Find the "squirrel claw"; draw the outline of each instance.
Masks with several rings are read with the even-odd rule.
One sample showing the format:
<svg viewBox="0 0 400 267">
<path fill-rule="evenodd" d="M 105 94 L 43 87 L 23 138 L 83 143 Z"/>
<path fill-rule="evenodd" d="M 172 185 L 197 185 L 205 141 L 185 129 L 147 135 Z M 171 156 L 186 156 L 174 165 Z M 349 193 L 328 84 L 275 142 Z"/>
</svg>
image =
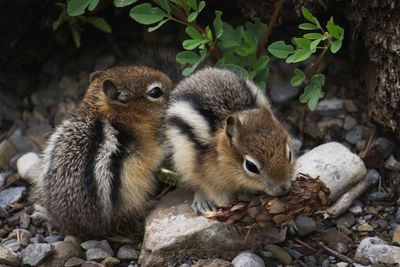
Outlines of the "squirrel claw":
<svg viewBox="0 0 400 267">
<path fill-rule="evenodd" d="M 197 193 L 195 193 L 194 199 L 192 204 L 192 208 L 198 215 L 199 213 L 201 214 L 212 211 L 216 211 L 217 209 L 213 202 L 206 200 L 201 194 Z"/>
</svg>

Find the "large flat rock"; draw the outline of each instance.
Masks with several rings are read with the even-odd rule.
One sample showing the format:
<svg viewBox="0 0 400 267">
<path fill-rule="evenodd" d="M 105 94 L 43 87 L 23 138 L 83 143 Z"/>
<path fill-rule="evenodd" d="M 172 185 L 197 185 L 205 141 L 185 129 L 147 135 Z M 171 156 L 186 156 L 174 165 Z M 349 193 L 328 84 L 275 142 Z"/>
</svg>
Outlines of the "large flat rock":
<svg viewBox="0 0 400 267">
<path fill-rule="evenodd" d="M 252 229 L 246 239 L 246 232 L 240 233 L 232 228 L 228 228 L 218 221 L 208 219 L 203 216 L 199 216 L 194 213 L 191 207 L 193 193 L 179 189 L 168 194 L 162 198 L 160 202 L 146 219 L 146 223 L 145 234 L 139 261 L 144 266 L 163 266 L 168 263 L 182 263 L 189 259 L 199 259 L 218 258 L 230 260 L 243 250 L 254 249 L 268 243 L 282 242 L 286 236 L 286 229 L 280 230 L 275 228 L 270 230 Z"/>
<path fill-rule="evenodd" d="M 364 178 L 367 172 L 365 165 L 361 158 L 357 155 L 351 152 L 348 148 L 341 144 L 336 142 L 330 142 L 319 146 L 309 151 L 299 158 L 298 158 L 295 169 L 297 173 L 303 173 L 311 175 L 313 177 L 319 176 L 325 183 L 331 192 L 330 197 L 331 200 L 335 200 L 350 189 L 350 187 Z"/>
</svg>

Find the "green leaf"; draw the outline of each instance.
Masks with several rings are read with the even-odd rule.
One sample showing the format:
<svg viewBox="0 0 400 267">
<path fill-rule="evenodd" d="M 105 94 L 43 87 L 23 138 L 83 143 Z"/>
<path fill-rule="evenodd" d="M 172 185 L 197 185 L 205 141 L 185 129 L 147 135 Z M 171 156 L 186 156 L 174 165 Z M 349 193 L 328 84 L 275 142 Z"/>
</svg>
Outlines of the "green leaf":
<svg viewBox="0 0 400 267">
<path fill-rule="evenodd" d="M 314 51 L 319 44 L 322 40 L 323 39 L 317 39 L 311 42 L 309 48 L 310 46 L 310 50 L 314 52 Z"/>
<path fill-rule="evenodd" d="M 264 70 L 267 66 L 269 62 L 270 58 L 266 55 L 264 55 L 260 57 L 257 61 L 257 63 L 255 67 L 254 67 L 257 71 Z"/>
<path fill-rule="evenodd" d="M 167 14 L 161 9 L 157 7 L 152 7 L 151 4 L 147 3 L 143 3 L 132 8 L 130 12 L 130 17 L 141 24 L 148 25 L 159 22 L 160 21 L 164 18 L 165 18 Z"/>
<path fill-rule="evenodd" d="M 161 21 L 155 26 L 151 27 L 148 28 L 148 32 L 152 32 L 158 29 L 159 28 L 169 20 L 170 19 L 166 19 Z"/>
<path fill-rule="evenodd" d="M 320 33 L 306 33 L 308 34 L 304 34 L 303 37 L 310 40 L 320 39 L 324 38 L 324 35 Z"/>
<path fill-rule="evenodd" d="M 88 17 L 84 19 L 86 20 L 84 21 L 88 21 L 87 22 L 95 27 L 100 30 L 107 33 L 111 33 L 112 31 L 111 27 L 105 19 L 98 17 Z"/>
<path fill-rule="evenodd" d="M 201 45 L 207 42 L 207 40 L 201 39 L 189 39 L 191 40 L 187 40 L 183 41 L 182 46 L 183 44 L 184 49 L 188 50 L 192 50 Z"/>
<path fill-rule="evenodd" d="M 241 47 L 236 47 L 235 49 L 235 53 L 236 53 L 241 56 L 244 57 L 248 56 L 253 53 L 252 49 L 246 46 L 239 46 Z"/>
<path fill-rule="evenodd" d="M 243 31 L 242 34 L 243 40 L 245 44 L 246 44 L 255 52 L 257 48 L 257 41 L 254 36 L 250 33 L 246 31 Z"/>
<path fill-rule="evenodd" d="M 225 64 L 219 67 L 230 70 L 235 73 L 239 76 L 243 78 L 248 78 L 249 76 L 248 72 L 242 67 L 238 65 L 230 64 Z"/>
<path fill-rule="evenodd" d="M 181 64 L 193 64 L 199 60 L 200 58 L 200 56 L 196 53 L 192 51 L 185 51 L 178 53 L 176 56 L 176 61 Z"/>
<path fill-rule="evenodd" d="M 193 39 L 201 39 L 204 37 L 200 34 L 201 33 L 196 30 L 198 29 L 196 29 L 192 26 L 187 26 L 185 30 L 188 35 Z"/>
<path fill-rule="evenodd" d="M 92 0 L 69 0 L 67 4 L 67 14 L 70 16 L 78 16 L 84 14 L 86 8 L 90 5 L 91 1 Z"/>
<path fill-rule="evenodd" d="M 89 11 L 93 11 L 95 9 L 99 2 L 99 0 L 90 0 L 90 2 L 88 8 Z"/>
<path fill-rule="evenodd" d="M 214 29 L 216 38 L 217 38 L 221 37 L 223 33 L 222 22 L 221 15 L 222 17 L 222 12 L 217 10 L 216 12 L 215 10 L 215 18 L 213 22 Z"/>
<path fill-rule="evenodd" d="M 80 35 L 78 26 L 75 24 L 70 24 L 70 28 L 73 39 L 76 46 L 78 49 L 81 45 L 81 41 L 80 43 L 81 37 L 81 35 Z"/>
<path fill-rule="evenodd" d="M 333 41 L 330 47 L 330 51 L 333 53 L 337 53 L 341 47 L 342 45 L 342 41 L 340 40 L 337 40 Z"/>
<path fill-rule="evenodd" d="M 317 20 L 318 22 L 317 18 L 313 16 L 311 12 L 306 8 L 305 7 L 301 7 L 301 10 L 304 18 L 311 22 L 311 23 L 316 24 Z"/>
<path fill-rule="evenodd" d="M 245 26 L 246 30 L 247 31 L 251 33 L 256 39 L 258 41 L 262 38 L 265 33 L 267 29 L 267 25 L 263 23 L 258 19 L 255 19 L 253 23 L 249 22 L 246 22 Z"/>
<path fill-rule="evenodd" d="M 294 74 L 290 82 L 292 86 L 300 86 L 303 82 L 305 78 L 305 75 L 303 71 L 297 68 L 294 69 Z"/>
<path fill-rule="evenodd" d="M 293 63 L 294 53 L 290 55 L 286 58 L 285 62 L 288 63 Z"/>
<path fill-rule="evenodd" d="M 190 13 L 187 20 L 189 23 L 194 21 L 197 17 L 198 16 L 198 12 L 197 11 L 193 11 L 195 12 Z"/>
<path fill-rule="evenodd" d="M 235 29 L 230 25 L 224 22 L 222 24 L 223 33 L 221 37 L 220 38 L 220 43 L 222 48 L 224 49 L 239 46 L 241 42 L 241 32 L 243 29 L 239 27 Z"/>
<path fill-rule="evenodd" d="M 298 29 L 307 30 L 314 30 L 319 29 L 318 26 L 312 23 L 301 23 L 298 27 L 300 28 Z"/>
<path fill-rule="evenodd" d="M 301 95 L 299 99 L 301 103 L 307 103 L 308 106 L 311 111 L 314 111 L 318 103 L 319 99 L 321 99 L 324 95 L 324 94 L 321 87 L 318 87 L 310 84 L 305 87 L 304 90 L 303 94 Z"/>
<path fill-rule="evenodd" d="M 293 41 L 297 48 L 309 49 L 308 48 L 310 47 L 311 41 L 307 39 L 303 38 L 293 38 Z"/>
<path fill-rule="evenodd" d="M 299 49 L 293 54 L 292 63 L 295 63 L 303 61 L 309 58 L 312 53 L 312 51 L 308 48 L 301 48 L 303 49 Z"/>
<path fill-rule="evenodd" d="M 325 83 L 325 75 L 321 74 L 316 74 L 311 77 L 310 84 L 314 85 L 318 87 L 322 87 Z"/>
<path fill-rule="evenodd" d="M 283 59 L 287 58 L 289 55 L 290 54 L 294 52 L 294 49 L 292 45 L 288 45 L 283 41 L 277 41 L 268 46 L 268 51 L 273 55 L 278 58 Z"/>
<path fill-rule="evenodd" d="M 330 35 L 334 37 L 335 39 L 342 40 L 344 35 L 344 29 L 338 25 L 335 24 L 332 16 L 329 21 L 328 21 L 326 26 L 328 31 Z"/>
<path fill-rule="evenodd" d="M 209 26 L 206 26 L 205 31 L 205 37 L 210 41 L 214 40 L 213 39 L 212 32 Z"/>
<path fill-rule="evenodd" d="M 198 7 L 197 9 L 197 0 L 186 0 L 186 1 L 193 10 L 197 11 Z"/>
<path fill-rule="evenodd" d="M 203 10 L 206 5 L 205 1 L 201 1 L 198 6 L 198 8 L 197 12 L 199 13 Z"/>
<path fill-rule="evenodd" d="M 114 6 L 120 8 L 120 7 L 124 7 L 132 4 L 138 1 L 136 0 L 114 0 Z"/>
<path fill-rule="evenodd" d="M 168 0 L 158 0 L 158 3 L 161 8 L 168 13 L 172 12 L 171 11 L 170 6 L 168 2 Z"/>
</svg>

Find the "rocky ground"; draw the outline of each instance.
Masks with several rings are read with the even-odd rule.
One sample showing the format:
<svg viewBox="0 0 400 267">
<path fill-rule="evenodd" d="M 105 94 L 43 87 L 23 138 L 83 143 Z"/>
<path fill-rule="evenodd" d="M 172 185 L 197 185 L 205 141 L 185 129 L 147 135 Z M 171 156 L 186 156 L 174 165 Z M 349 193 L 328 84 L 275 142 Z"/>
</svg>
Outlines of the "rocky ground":
<svg viewBox="0 0 400 267">
<path fill-rule="evenodd" d="M 142 266 L 201 266 L 352 266 L 394 266 L 400 262 L 400 148 L 390 136 L 383 133 L 368 120 L 364 96 L 359 94 L 361 85 L 353 75 L 350 65 L 339 61 L 341 72 L 325 67 L 329 71 L 326 97 L 314 113 L 307 112 L 297 99 L 298 90 L 288 83 L 290 71 L 276 63 L 272 64 L 269 94 L 279 116 L 295 137 L 295 145 L 300 157 L 297 170 L 323 177 L 332 191 L 332 203 L 358 183 L 371 178 L 370 187 L 352 202 L 349 209 L 336 218 L 323 218 L 323 213 L 312 216 L 300 216 L 295 221 L 297 233 L 279 229 L 249 233 L 247 237 L 235 229 L 225 229 L 219 222 L 194 215 L 190 208 L 191 194 L 169 187 L 164 193 L 172 191 L 160 199 L 158 204 L 148 218 L 143 241 L 132 243 L 120 243 L 109 240 L 82 240 L 74 236 L 63 236 L 48 230 L 45 222 L 35 211 L 29 199 L 31 187 L 22 177 L 30 177 L 31 166 L 52 130 L 76 105 L 86 86 L 90 72 L 119 64 L 125 57 L 121 50 L 131 53 L 134 49 L 117 47 L 110 50 L 81 51 L 73 57 L 66 55 L 52 58 L 30 73 L 17 73 L 0 79 L 0 191 L 0 264 L 7 266 L 138 266 L 139 258 Z M 162 184 L 161 189 L 168 188 Z"/>
</svg>

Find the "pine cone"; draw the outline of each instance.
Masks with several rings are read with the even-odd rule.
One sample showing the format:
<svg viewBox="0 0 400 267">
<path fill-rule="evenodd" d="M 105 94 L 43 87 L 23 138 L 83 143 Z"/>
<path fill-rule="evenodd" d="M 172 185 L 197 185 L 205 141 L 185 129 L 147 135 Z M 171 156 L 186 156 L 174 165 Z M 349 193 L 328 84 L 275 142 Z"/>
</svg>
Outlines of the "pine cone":
<svg viewBox="0 0 400 267">
<path fill-rule="evenodd" d="M 318 178 L 313 178 L 307 174 L 300 173 L 292 183 L 291 189 L 285 196 L 275 197 L 271 197 L 264 194 L 259 194 L 248 199 L 248 196 L 239 196 L 240 201 L 228 207 L 221 208 L 214 212 L 207 213 L 206 216 L 223 222 L 227 225 L 236 224 L 245 227 L 252 227 L 259 226 L 265 228 L 270 228 L 274 226 L 281 227 L 287 224 L 299 214 L 311 215 L 328 205 L 330 191 L 322 181 Z"/>
</svg>

